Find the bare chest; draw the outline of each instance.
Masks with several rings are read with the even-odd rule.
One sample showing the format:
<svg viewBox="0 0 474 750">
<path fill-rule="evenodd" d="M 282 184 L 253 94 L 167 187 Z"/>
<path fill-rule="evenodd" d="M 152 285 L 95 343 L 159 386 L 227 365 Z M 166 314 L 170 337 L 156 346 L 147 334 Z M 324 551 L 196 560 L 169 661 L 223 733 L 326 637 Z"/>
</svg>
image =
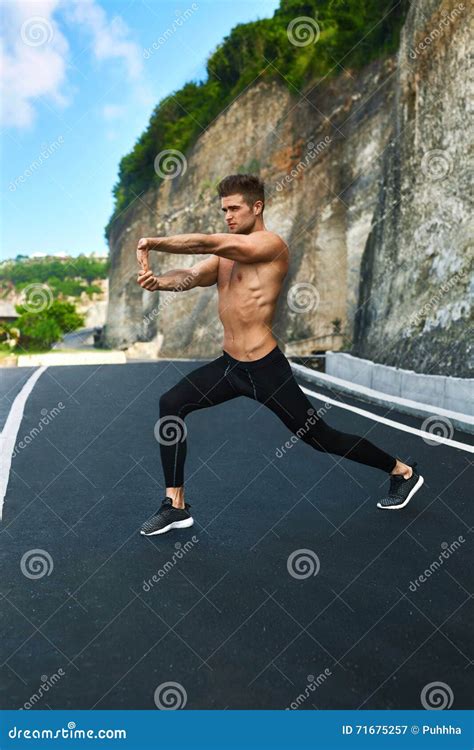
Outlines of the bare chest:
<svg viewBox="0 0 474 750">
<path fill-rule="evenodd" d="M 258 278 L 254 264 L 242 264 L 237 261 L 230 260 L 221 258 L 219 262 L 217 285 L 220 291 L 229 290 L 238 290 L 244 288 L 249 288 L 249 285 L 254 286 Z"/>
<path fill-rule="evenodd" d="M 285 273 L 280 267 L 278 263 L 241 263 L 227 259 L 220 258 L 217 281 L 217 286 L 220 305 L 232 307 L 236 305 L 240 307 L 248 307 L 265 304 L 273 304 L 277 299 Z"/>
</svg>

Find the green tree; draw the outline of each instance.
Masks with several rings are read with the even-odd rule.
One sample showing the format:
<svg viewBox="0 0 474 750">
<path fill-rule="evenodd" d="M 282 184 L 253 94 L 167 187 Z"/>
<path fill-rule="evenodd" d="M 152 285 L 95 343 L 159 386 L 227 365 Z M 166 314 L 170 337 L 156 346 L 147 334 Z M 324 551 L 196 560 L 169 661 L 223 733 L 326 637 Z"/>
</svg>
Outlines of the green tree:
<svg viewBox="0 0 474 750">
<path fill-rule="evenodd" d="M 32 311 L 27 307 L 17 304 L 16 309 L 19 316 L 14 325 L 20 332 L 20 345 L 22 349 L 30 349 L 49 350 L 53 344 L 61 339 L 65 333 L 75 330 L 83 326 L 85 321 L 84 316 L 77 313 L 74 304 L 54 299 L 51 304 L 43 310 L 36 312 Z"/>
<path fill-rule="evenodd" d="M 0 265 L 0 273 L 3 288 L 13 285 L 18 291 L 32 284 L 48 284 L 56 296 L 60 293 L 69 296 L 78 296 L 85 288 L 85 281 L 89 287 L 96 279 L 103 279 L 107 277 L 110 266 L 110 260 L 103 261 L 96 258 L 81 255 L 76 258 L 57 259 L 51 258 L 31 259 L 11 261 L 6 261 Z"/>
</svg>

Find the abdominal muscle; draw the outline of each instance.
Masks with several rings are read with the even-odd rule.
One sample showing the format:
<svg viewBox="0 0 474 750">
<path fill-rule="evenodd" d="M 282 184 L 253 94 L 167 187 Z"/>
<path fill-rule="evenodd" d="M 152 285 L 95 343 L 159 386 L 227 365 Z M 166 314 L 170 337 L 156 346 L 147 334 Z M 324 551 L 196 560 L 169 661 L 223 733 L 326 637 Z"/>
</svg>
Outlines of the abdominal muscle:
<svg viewBox="0 0 474 750">
<path fill-rule="evenodd" d="M 218 286 L 219 308 L 219 316 L 224 328 L 223 349 L 234 358 L 243 361 L 251 361 L 261 358 L 271 351 L 278 343 L 272 333 L 272 324 L 282 280 L 281 275 L 276 273 L 276 269 L 268 270 L 269 264 L 243 264 L 225 259 L 220 259 Z M 261 267 L 266 265 L 267 269 Z"/>
</svg>

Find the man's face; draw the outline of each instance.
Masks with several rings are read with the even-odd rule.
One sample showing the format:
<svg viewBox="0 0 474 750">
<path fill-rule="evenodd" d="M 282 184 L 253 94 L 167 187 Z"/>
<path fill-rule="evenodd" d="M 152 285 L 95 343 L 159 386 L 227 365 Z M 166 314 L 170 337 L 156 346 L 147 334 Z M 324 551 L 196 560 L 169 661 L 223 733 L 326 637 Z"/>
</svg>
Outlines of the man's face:
<svg viewBox="0 0 474 750">
<path fill-rule="evenodd" d="M 249 233 L 253 229 L 257 217 L 253 209 L 244 200 L 242 194 L 236 194 L 221 198 L 221 209 L 226 223 L 230 233 Z"/>
</svg>

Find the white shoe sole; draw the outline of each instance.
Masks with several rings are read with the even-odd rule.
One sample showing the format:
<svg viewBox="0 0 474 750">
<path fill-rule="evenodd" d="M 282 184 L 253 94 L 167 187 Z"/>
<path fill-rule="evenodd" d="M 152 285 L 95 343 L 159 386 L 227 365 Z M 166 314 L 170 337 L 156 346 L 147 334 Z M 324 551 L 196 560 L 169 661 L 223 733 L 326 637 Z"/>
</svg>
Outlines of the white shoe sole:
<svg viewBox="0 0 474 750">
<path fill-rule="evenodd" d="M 420 474 L 418 481 L 412 489 L 407 497 L 404 502 L 398 505 L 390 506 L 384 506 L 377 502 L 377 507 L 386 510 L 399 510 L 405 507 L 413 496 L 418 490 L 424 482 L 424 478 Z"/>
<path fill-rule="evenodd" d="M 193 517 L 179 521 L 173 522 L 162 528 L 156 531 L 151 532 L 147 533 L 142 530 L 140 532 L 142 535 L 149 536 L 161 534 L 165 533 L 174 528 L 186 528 L 192 526 L 194 522 Z"/>
</svg>

